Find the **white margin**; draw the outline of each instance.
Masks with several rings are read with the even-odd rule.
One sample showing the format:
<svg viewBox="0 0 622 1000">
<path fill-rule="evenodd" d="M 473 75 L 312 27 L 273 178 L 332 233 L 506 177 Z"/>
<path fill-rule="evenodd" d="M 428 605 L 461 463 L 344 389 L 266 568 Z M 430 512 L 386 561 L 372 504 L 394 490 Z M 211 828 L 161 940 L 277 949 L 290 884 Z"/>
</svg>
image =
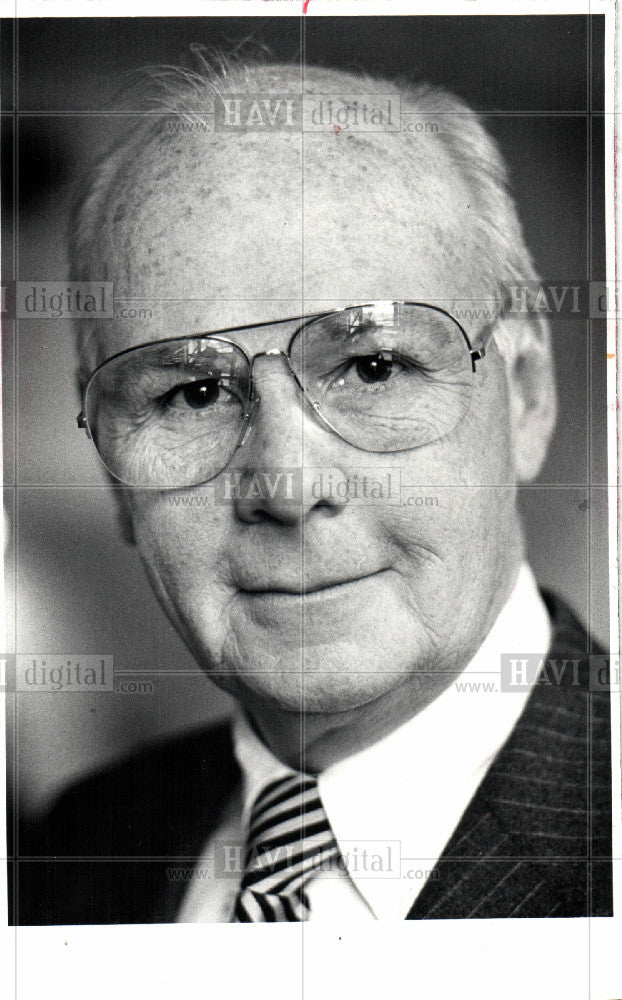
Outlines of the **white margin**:
<svg viewBox="0 0 622 1000">
<path fill-rule="evenodd" d="M 58 998 L 97 1000 L 216 996 L 279 1000 L 334 1000 L 338 997 L 401 999 L 420 995 L 427 1000 L 474 997 L 478 1000 L 564 1000 L 618 1000 L 622 995 L 620 944 L 622 940 L 622 860 L 615 865 L 616 918 L 426 921 L 322 927 L 311 925 L 173 925 L 25 928 L 0 930 L 0 969 L 6 996 L 20 1000 Z M 296 0 L 179 0 L 146 4 L 130 0 L 0 0 L 1 17 L 302 16 L 302 4 Z M 613 216 L 613 50 L 614 4 L 608 0 L 583 3 L 506 1 L 503 15 L 605 14 L 607 18 L 606 49 L 606 105 L 607 279 L 615 280 L 614 225 L 622 226 Z M 306 16 L 486 15 L 499 14 L 501 5 L 468 0 L 435 3 L 431 12 L 429 2 L 310 0 Z M 608 434 L 609 483 L 617 484 L 616 399 L 616 360 L 608 371 Z M 618 573 L 617 485 L 609 485 L 610 569 Z M 614 745 L 614 792 L 620 791 L 620 721 L 613 702 Z M 618 648 L 618 588 L 611 582 L 612 649 Z M 6 868 L 2 863 L 0 879 L 0 919 L 6 915 Z M 616 323 L 612 318 L 608 328 L 608 353 L 616 353 Z M 5 766 L 4 713 L 0 725 L 0 766 Z M 622 833 L 619 811 L 613 831 L 619 857 Z"/>
</svg>

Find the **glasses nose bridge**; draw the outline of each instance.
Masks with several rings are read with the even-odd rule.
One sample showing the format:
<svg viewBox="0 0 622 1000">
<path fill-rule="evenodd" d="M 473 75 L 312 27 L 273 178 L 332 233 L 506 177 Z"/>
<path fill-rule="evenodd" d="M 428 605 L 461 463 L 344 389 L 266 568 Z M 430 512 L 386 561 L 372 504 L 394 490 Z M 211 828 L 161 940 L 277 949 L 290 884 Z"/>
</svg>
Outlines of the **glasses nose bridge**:
<svg viewBox="0 0 622 1000">
<path fill-rule="evenodd" d="M 253 371 L 256 360 L 263 357 L 282 357 L 285 361 L 288 372 L 298 388 L 302 388 L 291 366 L 289 352 L 278 348 L 270 348 L 259 352 L 247 357 L 249 365 L 251 396 L 246 414 L 246 424 L 239 442 L 238 447 L 242 447 L 246 444 L 255 421 L 262 401 L 260 393 L 253 377 Z"/>
<path fill-rule="evenodd" d="M 299 383 L 292 369 L 289 351 L 284 350 L 277 348 L 270 348 L 258 352 L 248 357 L 252 390 L 254 398 L 258 403 L 260 395 L 253 377 L 254 366 L 258 358 L 269 357 L 283 357 L 289 374 L 293 377 L 295 382 Z"/>
<path fill-rule="evenodd" d="M 251 368 L 251 371 L 257 358 L 272 356 L 283 356 L 288 362 L 289 358 L 288 353 L 278 348 L 271 348 L 254 353 L 249 359 Z"/>
</svg>

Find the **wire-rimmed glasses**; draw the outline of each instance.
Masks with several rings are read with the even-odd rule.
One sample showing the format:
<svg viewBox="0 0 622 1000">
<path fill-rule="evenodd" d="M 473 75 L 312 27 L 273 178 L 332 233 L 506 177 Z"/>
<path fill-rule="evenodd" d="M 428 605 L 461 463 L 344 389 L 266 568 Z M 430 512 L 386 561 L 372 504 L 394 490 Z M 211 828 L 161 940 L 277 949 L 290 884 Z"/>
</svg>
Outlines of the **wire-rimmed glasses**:
<svg viewBox="0 0 622 1000">
<path fill-rule="evenodd" d="M 78 423 L 91 437 L 106 468 L 116 480 L 128 486 L 174 489 L 207 483 L 225 469 L 247 437 L 261 399 L 252 375 L 255 358 L 272 354 L 283 357 L 303 397 L 319 422 L 328 430 L 361 451 L 383 453 L 406 451 L 428 444 L 449 434 L 467 413 L 475 382 L 476 361 L 484 356 L 485 347 L 474 350 L 462 325 L 442 308 L 419 302 L 375 302 L 301 318 L 286 350 L 264 350 L 251 357 L 229 336 L 244 331 L 297 320 L 282 320 L 156 341 L 121 351 L 101 364 L 88 379 Z"/>
</svg>

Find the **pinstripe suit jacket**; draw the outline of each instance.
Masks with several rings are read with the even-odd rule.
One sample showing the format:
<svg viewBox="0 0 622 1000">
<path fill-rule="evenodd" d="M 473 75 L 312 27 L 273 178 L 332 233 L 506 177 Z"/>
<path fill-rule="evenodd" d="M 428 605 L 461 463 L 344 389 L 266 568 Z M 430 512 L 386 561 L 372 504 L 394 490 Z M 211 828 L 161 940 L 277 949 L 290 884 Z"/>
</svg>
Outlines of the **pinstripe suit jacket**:
<svg viewBox="0 0 622 1000">
<path fill-rule="evenodd" d="M 610 722 L 608 694 L 589 692 L 587 655 L 600 652 L 563 602 L 544 594 L 554 627 L 550 658 L 580 660 L 580 670 L 564 671 L 558 685 L 536 685 L 518 722 L 463 815 L 434 870 L 407 916 L 411 919 L 612 915 Z M 13 869 L 13 918 L 19 924 L 158 922 L 174 921 L 185 887 L 166 875 L 172 863 L 193 864 L 241 781 L 227 724 L 222 724 L 139 752 L 130 759 L 66 792 L 48 817 L 35 826 L 20 825 Z"/>
</svg>

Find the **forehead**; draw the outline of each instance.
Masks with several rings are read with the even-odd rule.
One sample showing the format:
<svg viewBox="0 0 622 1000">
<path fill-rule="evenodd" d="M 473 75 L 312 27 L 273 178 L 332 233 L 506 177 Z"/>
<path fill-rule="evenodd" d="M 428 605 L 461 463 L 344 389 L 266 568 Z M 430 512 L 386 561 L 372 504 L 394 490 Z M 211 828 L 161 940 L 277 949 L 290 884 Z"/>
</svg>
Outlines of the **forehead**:
<svg viewBox="0 0 622 1000">
<path fill-rule="evenodd" d="M 483 286 L 478 270 L 476 199 L 437 134 L 413 139 L 400 133 L 223 135 L 194 133 L 181 136 L 157 135 L 117 184 L 104 221 L 108 270 L 115 283 L 116 314 L 106 330 L 106 354 L 146 340 L 254 323 L 377 299 L 410 299 L 432 301 L 447 307 L 454 299 L 474 296 Z"/>
</svg>

